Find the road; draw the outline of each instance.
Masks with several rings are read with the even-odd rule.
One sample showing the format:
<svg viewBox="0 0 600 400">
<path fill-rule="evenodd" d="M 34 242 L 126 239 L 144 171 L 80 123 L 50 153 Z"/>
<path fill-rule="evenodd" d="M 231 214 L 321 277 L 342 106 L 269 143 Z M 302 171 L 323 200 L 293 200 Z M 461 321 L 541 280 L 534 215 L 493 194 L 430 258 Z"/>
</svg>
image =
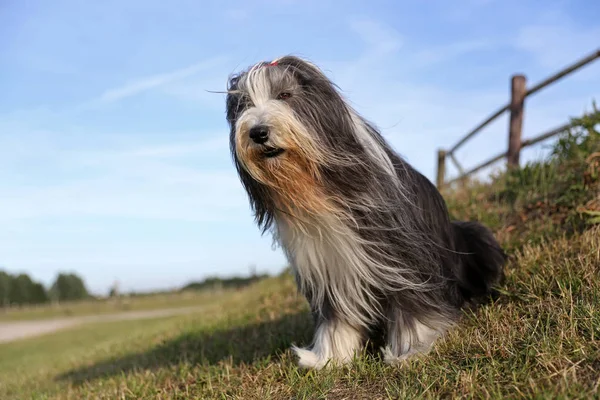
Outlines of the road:
<svg viewBox="0 0 600 400">
<path fill-rule="evenodd" d="M 199 311 L 203 308 L 196 305 L 192 307 L 186 307 L 165 309 L 144 311 L 135 311 L 112 314 L 87 316 L 26 321 L 4 322 L 0 322 L 0 343 L 5 343 L 36 336 L 47 334 L 61 330 L 89 323 L 109 322 L 129 320 L 148 319 L 180 315 Z"/>
</svg>

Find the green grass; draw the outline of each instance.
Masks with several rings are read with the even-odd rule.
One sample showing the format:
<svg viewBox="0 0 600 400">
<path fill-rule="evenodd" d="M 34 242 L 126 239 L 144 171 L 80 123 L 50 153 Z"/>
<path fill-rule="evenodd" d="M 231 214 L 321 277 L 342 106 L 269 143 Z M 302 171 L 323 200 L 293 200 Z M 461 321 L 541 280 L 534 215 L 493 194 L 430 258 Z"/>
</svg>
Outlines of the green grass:
<svg viewBox="0 0 600 400">
<path fill-rule="evenodd" d="M 205 302 L 213 296 L 213 291 L 187 291 L 143 296 L 139 296 L 69 302 L 65 302 L 57 305 L 51 304 L 32 306 L 17 307 L 6 310 L 0 309 L 0 322 L 34 320 L 79 316 L 110 314 L 129 311 L 141 311 L 194 306 Z"/>
<path fill-rule="evenodd" d="M 392 368 L 373 356 L 361 356 L 350 366 L 320 371 L 299 370 L 289 349 L 292 344 L 305 345 L 311 341 L 313 326 L 304 299 L 297 294 L 292 277 L 285 275 L 263 281 L 241 290 L 194 300 L 207 306 L 197 314 L 150 320 L 90 325 L 33 339 L 0 345 L 0 399 L 345 399 L 464 398 L 581 399 L 600 398 L 600 221 L 596 220 L 600 209 L 600 136 L 588 131 L 589 140 L 574 136 L 561 141 L 554 157 L 496 177 L 488 184 L 471 183 L 444 193 L 454 218 L 481 220 L 492 228 L 510 256 L 501 296 L 494 302 L 465 313 L 457 327 L 435 345 L 431 353 Z"/>
</svg>

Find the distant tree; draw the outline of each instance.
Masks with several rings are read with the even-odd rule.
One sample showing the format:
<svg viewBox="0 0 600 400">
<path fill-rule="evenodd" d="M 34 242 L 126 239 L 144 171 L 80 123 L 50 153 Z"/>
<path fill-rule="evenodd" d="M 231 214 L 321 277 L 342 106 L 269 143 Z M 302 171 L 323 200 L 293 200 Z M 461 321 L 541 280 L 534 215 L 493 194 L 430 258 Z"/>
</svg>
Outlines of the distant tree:
<svg viewBox="0 0 600 400">
<path fill-rule="evenodd" d="M 42 284 L 34 281 L 27 274 L 23 273 L 15 276 L 4 271 L 0 271 L 0 307 L 7 307 L 13 304 L 17 305 L 36 304 L 41 304 L 48 301 L 48 294 Z"/>
<path fill-rule="evenodd" d="M 50 290 L 52 299 L 62 301 L 80 300 L 89 297 L 88 292 L 82 279 L 75 274 L 60 273 L 56 279 Z"/>
<path fill-rule="evenodd" d="M 232 277 L 228 278 L 208 277 L 202 281 L 198 282 L 192 282 L 184 286 L 181 290 L 199 290 L 228 288 L 238 289 L 249 285 L 260 280 L 268 277 L 268 274 L 257 274 L 253 270 L 253 275 L 246 277 Z"/>
<path fill-rule="evenodd" d="M 0 307 L 8 307 L 10 304 L 10 297 L 11 276 L 4 271 L 0 271 Z"/>
<path fill-rule="evenodd" d="M 19 274 L 19 275 L 11 277 L 10 287 L 9 294 L 9 300 L 11 304 L 23 305 L 31 303 L 32 297 L 33 287 L 34 283 L 28 275 L 24 273 Z"/>
<path fill-rule="evenodd" d="M 30 294 L 30 303 L 33 304 L 41 304 L 46 303 L 49 301 L 49 297 L 47 292 L 43 285 L 40 283 L 33 283 Z"/>
</svg>

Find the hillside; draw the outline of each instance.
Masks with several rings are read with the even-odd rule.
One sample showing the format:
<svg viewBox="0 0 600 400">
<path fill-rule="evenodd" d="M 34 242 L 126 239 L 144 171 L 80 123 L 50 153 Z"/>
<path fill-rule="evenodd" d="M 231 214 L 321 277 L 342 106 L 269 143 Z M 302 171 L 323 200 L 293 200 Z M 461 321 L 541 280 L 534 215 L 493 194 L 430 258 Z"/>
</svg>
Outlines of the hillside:
<svg viewBox="0 0 600 400">
<path fill-rule="evenodd" d="M 363 357 L 353 367 L 317 372 L 298 369 L 288 348 L 292 344 L 307 344 L 312 336 L 312 322 L 303 299 L 297 294 L 290 275 L 263 280 L 241 290 L 219 294 L 206 301 L 204 313 L 140 322 L 122 322 L 87 327 L 0 347 L 0 398 L 115 398 L 148 399 L 162 398 L 223 399 L 326 399 L 448 398 L 465 397 L 488 398 L 600 398 L 600 132 L 600 112 L 590 117 L 574 121 L 573 131 L 559 140 L 549 158 L 497 176 L 485 183 L 465 182 L 464 186 L 443 191 L 454 219 L 479 219 L 492 228 L 510 256 L 506 280 L 496 301 L 464 315 L 459 327 L 436 345 L 430 356 L 410 361 L 400 367 L 389 367 L 374 359 Z"/>
</svg>

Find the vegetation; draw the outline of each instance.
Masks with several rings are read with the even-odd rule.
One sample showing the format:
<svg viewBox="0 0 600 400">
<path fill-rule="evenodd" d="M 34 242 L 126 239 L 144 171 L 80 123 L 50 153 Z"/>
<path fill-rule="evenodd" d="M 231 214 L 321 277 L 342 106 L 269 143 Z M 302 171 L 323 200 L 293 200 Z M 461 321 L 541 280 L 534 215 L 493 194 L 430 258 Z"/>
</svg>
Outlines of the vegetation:
<svg viewBox="0 0 600 400">
<path fill-rule="evenodd" d="M 249 277 L 236 276 L 228 278 L 209 277 L 202 281 L 189 283 L 178 290 L 146 292 L 131 292 L 120 295 L 115 287 L 111 288 L 107 298 L 95 297 L 88 294 L 82 279 L 72 274 L 60 274 L 49 291 L 45 290 L 41 284 L 34 284 L 31 290 L 27 289 L 27 293 L 35 293 L 36 287 L 44 301 L 19 303 L 15 301 L 16 297 L 12 297 L 5 303 L 14 306 L 3 311 L 0 315 L 0 321 L 12 321 L 46 319 L 50 318 L 106 314 L 130 311 L 140 311 L 157 309 L 176 308 L 195 306 L 221 291 L 237 290 L 269 277 L 265 274 L 257 274 L 253 272 Z M 9 277 L 6 281 L 11 287 L 12 281 L 9 275 L 0 271 L 0 285 L 3 284 L 3 276 Z M 0 296 L 4 293 L 0 287 Z"/>
<path fill-rule="evenodd" d="M 40 304 L 48 301 L 48 297 L 44 287 L 40 284 L 32 281 L 28 275 L 24 274 L 20 274 L 16 276 L 10 275 L 4 271 L 0 271 L 0 304 L 3 306 L 7 306 L 11 304 Z"/>
<path fill-rule="evenodd" d="M 248 277 L 233 277 L 229 278 L 209 277 L 200 282 L 193 282 L 186 285 L 181 290 L 196 290 L 219 289 L 239 289 L 245 287 L 268 277 L 267 273 L 259 275 L 254 274 Z"/>
<path fill-rule="evenodd" d="M 462 187 L 448 189 L 445 194 L 452 217 L 459 219 L 478 219 L 492 228 L 508 250 L 518 250 L 527 244 L 538 243 L 583 231 L 596 221 L 595 217 L 600 210 L 599 192 L 600 188 L 600 113 L 594 105 L 594 112 L 582 118 L 573 119 L 571 128 L 561 136 L 553 147 L 549 158 L 528 164 L 521 168 L 508 171 L 500 174 L 487 183 L 469 182 Z"/>
<path fill-rule="evenodd" d="M 39 321 L 57 318 L 115 314 L 120 313 L 138 311 L 159 310 L 192 307 L 202 304 L 215 295 L 214 291 L 207 290 L 205 291 L 193 291 L 162 293 L 149 295 L 123 296 L 111 298 L 91 298 L 81 301 L 71 301 L 59 303 L 52 303 L 8 309 L 0 313 L 0 323 L 22 321 Z"/>
<path fill-rule="evenodd" d="M 51 297 L 56 300 L 61 301 L 68 301 L 81 300 L 87 298 L 89 295 L 84 283 L 80 277 L 74 274 L 70 274 L 60 273 L 50 290 Z"/>
<path fill-rule="evenodd" d="M 4 271 L 0 271 L 0 306 L 5 307 L 16 306 L 35 305 L 48 303 L 52 300 L 58 301 L 69 300 L 83 300 L 89 296 L 82 279 L 74 274 L 59 274 L 49 291 L 40 283 L 33 281 L 27 274 L 23 273 L 16 275 L 12 275 Z"/>
<path fill-rule="evenodd" d="M 215 292 L 200 302 L 205 308 L 197 314 L 140 322 L 131 321 L 92 326 L 0 346 L 0 398 L 195 399 L 293 399 L 516 398 L 600 398 L 600 220 L 600 137 L 598 130 L 599 113 L 575 122 L 572 130 L 558 141 L 550 158 L 495 176 L 489 183 L 469 182 L 462 187 L 450 188 L 444 192 L 453 218 L 481 220 L 492 228 L 511 257 L 501 295 L 496 301 L 464 314 L 461 322 L 424 357 L 413 359 L 398 367 L 387 366 L 373 356 L 361 356 L 353 366 L 322 371 L 299 370 L 288 347 L 293 344 L 306 345 L 311 339 L 313 326 L 305 302 L 296 292 L 292 277 L 286 274 L 256 282 L 242 290 Z"/>
</svg>

